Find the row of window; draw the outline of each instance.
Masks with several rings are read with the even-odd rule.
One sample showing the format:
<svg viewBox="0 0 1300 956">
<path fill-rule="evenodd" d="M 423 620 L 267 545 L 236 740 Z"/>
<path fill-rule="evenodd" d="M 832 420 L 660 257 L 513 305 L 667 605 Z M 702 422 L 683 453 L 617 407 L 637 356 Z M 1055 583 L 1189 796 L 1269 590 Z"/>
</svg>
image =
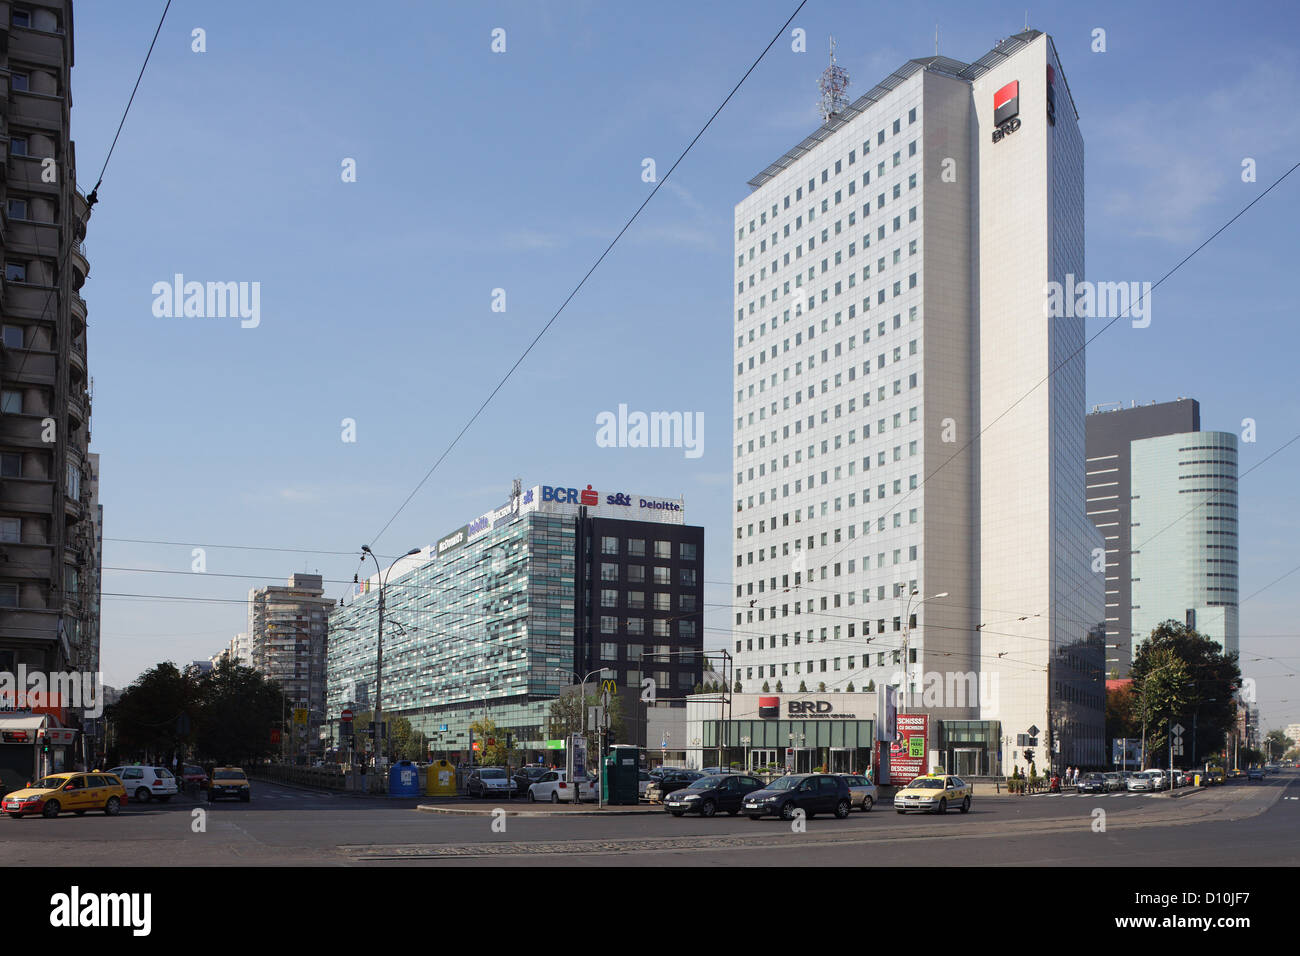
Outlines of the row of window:
<svg viewBox="0 0 1300 956">
<path fill-rule="evenodd" d="M 601 540 L 601 555 L 617 556 L 624 552 L 620 550 L 623 542 L 616 536 L 603 536 Z M 672 549 L 673 541 L 656 540 L 652 542 L 653 549 L 652 556 L 657 559 L 671 560 L 673 556 Z M 630 557 L 646 557 L 646 539 L 626 539 L 626 554 Z M 695 561 L 697 554 L 697 544 L 690 542 L 680 542 L 678 548 L 680 561 Z"/>
<path fill-rule="evenodd" d="M 736 473 L 736 486 L 742 485 L 746 480 L 754 480 L 765 477 L 768 472 L 768 463 L 761 463 L 758 467 L 756 477 L 754 466 Z M 833 440 L 833 450 L 830 440 L 823 440 L 821 451 L 823 455 L 842 447 L 841 436 L 836 436 Z M 919 452 L 919 440 L 913 440 L 907 443 L 907 457 L 915 457 Z M 899 462 L 903 460 L 903 445 L 897 445 L 892 447 L 892 462 Z M 887 452 L 883 450 L 877 452 L 877 467 L 884 467 L 887 462 Z M 862 468 L 864 472 L 870 469 L 871 456 L 867 455 L 862 460 Z M 853 477 L 856 462 L 850 461 L 847 466 L 848 477 Z M 803 479 L 796 479 L 794 493 L 799 494 L 802 489 Z M 809 445 L 808 456 L 810 460 L 815 457 L 816 445 Z M 814 472 L 808 475 L 808 489 L 814 487 Z M 770 468 L 772 475 L 777 474 L 777 463 L 773 458 Z M 841 465 L 834 468 L 836 482 L 840 479 Z M 782 469 L 789 467 L 789 455 L 784 455 Z M 796 464 L 800 463 L 802 451 L 797 451 L 794 460 Z M 823 501 L 823 514 L 826 514 L 826 503 Z M 788 496 L 789 492 L 784 491 L 782 497 Z"/>
<path fill-rule="evenodd" d="M 671 606 L 673 594 L 669 592 L 651 592 L 652 604 L 646 605 L 646 592 L 633 590 L 625 591 L 610 589 L 602 589 L 600 593 L 600 607 L 605 608 L 615 608 L 620 606 L 620 594 L 626 597 L 626 607 L 641 609 L 649 607 L 654 610 L 661 611 L 673 610 Z M 692 594 L 678 594 L 678 609 L 696 611 L 696 596 Z"/>
<path fill-rule="evenodd" d="M 646 619 L 638 617 L 624 618 L 621 623 L 619 617 L 609 616 L 601 616 L 599 621 L 601 634 L 622 634 L 638 636 L 646 634 Z M 650 634 L 655 637 L 672 637 L 672 620 L 666 619 L 651 619 L 650 624 Z M 676 620 L 677 628 L 676 634 L 680 638 L 695 638 L 697 634 L 696 622 L 691 619 Z"/>
<path fill-rule="evenodd" d="M 892 135 L 900 134 L 902 130 L 902 122 L 901 117 L 894 120 L 892 127 Z M 910 108 L 908 115 L 908 126 L 913 125 L 917 120 L 917 108 Z M 854 165 L 858 159 L 856 150 L 850 150 L 847 160 L 848 165 Z M 821 172 L 821 183 L 826 184 L 831 174 L 830 167 L 826 167 Z M 885 145 L 886 131 L 882 128 L 877 134 L 877 145 Z M 840 175 L 844 164 L 844 160 L 836 160 L 834 164 L 834 175 Z M 870 154 L 871 144 L 868 140 L 863 142 L 861 152 L 863 157 Z M 807 190 L 810 195 L 815 191 L 816 179 L 809 179 Z M 795 202 L 803 199 L 803 187 L 798 187 L 794 195 Z M 763 211 L 757 225 L 765 225 L 769 214 Z M 916 154 L 916 140 L 909 143 L 909 156 Z M 788 210 L 791 203 L 791 197 L 788 193 L 784 198 L 783 207 Z M 756 225 L 755 220 L 751 219 L 748 224 L 749 234 L 754 233 Z M 778 207 L 774 204 L 771 208 L 771 216 L 774 221 L 778 215 Z M 737 239 L 744 239 L 745 232 L 743 226 L 738 229 Z M 879 173 L 883 176 L 884 162 L 879 164 Z M 898 165 L 898 153 L 895 153 L 894 166 Z"/>
<path fill-rule="evenodd" d="M 830 664 L 829 670 L 841 671 L 841 661 L 846 661 L 847 665 L 846 669 L 857 669 L 857 655 L 851 655 L 844 658 L 837 657 L 818 661 L 808 660 L 806 670 L 800 668 L 805 662 L 799 661 L 775 664 L 745 666 L 745 679 L 754 679 L 756 669 L 758 678 L 778 676 L 776 668 L 780 668 L 780 676 L 786 676 L 827 672 Z M 886 665 L 884 653 L 877 653 L 875 666 L 882 667 L 901 664 L 900 652 L 893 650 L 891 662 Z M 872 666 L 870 654 L 863 654 L 861 658 L 861 666 L 866 669 Z M 909 649 L 910 662 L 916 663 L 916 649 Z M 766 667 L 767 673 L 763 674 Z"/>
<path fill-rule="evenodd" d="M 646 567 L 642 565 L 627 565 L 626 582 L 633 584 L 644 584 L 646 580 Z M 665 566 L 653 566 L 652 571 L 652 582 L 656 585 L 671 585 L 672 568 Z M 602 563 L 600 575 L 603 582 L 618 582 L 620 578 L 620 565 L 612 563 Z M 696 586 L 697 572 L 692 568 L 681 568 L 679 572 L 679 583 L 685 586 Z"/>
</svg>

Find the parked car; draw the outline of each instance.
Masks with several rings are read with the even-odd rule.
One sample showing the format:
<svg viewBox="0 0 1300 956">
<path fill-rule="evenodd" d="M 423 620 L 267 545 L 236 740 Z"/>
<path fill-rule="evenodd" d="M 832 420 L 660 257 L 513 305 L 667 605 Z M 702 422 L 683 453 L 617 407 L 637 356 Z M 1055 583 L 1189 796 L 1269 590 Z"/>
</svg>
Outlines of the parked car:
<svg viewBox="0 0 1300 956">
<path fill-rule="evenodd" d="M 688 787 L 668 793 L 663 800 L 665 810 L 677 818 L 687 813 L 697 813 L 705 817 L 713 817 L 719 810 L 734 816 L 740 812 L 744 798 L 750 793 L 763 789 L 764 784 L 755 777 L 739 774 L 718 774 L 703 776 L 692 782 Z"/>
<path fill-rule="evenodd" d="M 827 774 L 795 774 L 782 777 L 745 797 L 742 809 L 753 821 L 768 815 L 774 815 L 786 820 L 794 819 L 796 810 L 802 809 L 809 820 L 817 813 L 833 813 L 838 819 L 846 818 L 851 811 L 852 798 L 848 783 L 843 777 Z"/>
<path fill-rule="evenodd" d="M 1100 773 L 1093 772 L 1084 774 L 1080 779 L 1076 789 L 1080 793 L 1104 793 L 1109 791 L 1109 787 L 1104 775 Z"/>
<path fill-rule="evenodd" d="M 573 801 L 575 788 L 567 781 L 567 770 L 550 770 L 541 779 L 529 787 L 528 798 L 530 802 L 541 801 L 555 803 Z M 588 777 L 578 782 L 578 800 L 583 801 L 597 799 L 597 793 Z"/>
<path fill-rule="evenodd" d="M 114 767 L 110 772 L 121 780 L 127 792 L 137 801 L 147 802 L 155 798 L 164 803 L 180 791 L 176 778 L 171 771 L 164 767 L 137 765 Z"/>
<path fill-rule="evenodd" d="M 201 766 L 193 765 L 185 765 L 182 770 L 182 782 L 184 786 L 205 789 L 209 786 L 209 779 L 207 774 Z"/>
<path fill-rule="evenodd" d="M 877 798 L 876 786 L 864 776 L 859 774 L 848 774 L 842 773 L 837 775 L 847 780 L 850 790 L 852 806 L 864 812 L 870 812 Z"/>
<path fill-rule="evenodd" d="M 129 797 L 120 779 L 112 773 L 96 772 L 65 772 L 50 775 L 4 796 L 0 809 L 11 817 L 18 818 L 28 814 L 39 814 L 47 818 L 57 817 L 60 813 L 70 811 L 80 816 L 91 810 L 102 810 L 107 816 L 116 816 Z"/>
<path fill-rule="evenodd" d="M 1170 773 L 1162 769 L 1156 768 L 1145 771 L 1147 777 L 1152 781 L 1153 789 L 1157 791 L 1166 789 L 1170 789 L 1172 779 Z"/>
<path fill-rule="evenodd" d="M 1129 776 L 1126 785 L 1127 792 L 1152 791 L 1157 789 L 1155 781 L 1148 772 L 1135 772 Z"/>
<path fill-rule="evenodd" d="M 959 808 L 962 813 L 969 812 L 974 788 L 959 777 L 943 774 L 928 774 L 915 778 L 895 794 L 894 805 L 897 813 L 904 813 L 909 810 L 920 810 L 944 815 L 950 806 Z"/>
<path fill-rule="evenodd" d="M 640 770 L 638 776 L 638 793 L 639 799 L 647 799 L 647 791 L 650 785 L 654 780 L 649 771 L 644 770 Z"/>
<path fill-rule="evenodd" d="M 656 779 L 651 781 L 646 790 L 646 798 L 651 804 L 662 803 L 664 797 L 673 791 L 686 788 L 692 783 L 705 775 L 698 771 L 676 769 L 662 774 Z"/>
<path fill-rule="evenodd" d="M 1113 792 L 1124 790 L 1124 782 L 1120 772 L 1109 772 L 1102 774 L 1106 784 L 1106 792 Z"/>
<path fill-rule="evenodd" d="M 536 764 L 522 766 L 514 775 L 515 791 L 522 794 L 527 793 L 529 787 L 540 780 L 549 771 L 545 766 Z"/>
<path fill-rule="evenodd" d="M 503 768 L 497 767 L 480 767 L 474 769 L 469 775 L 466 781 L 467 796 L 480 798 L 487 797 L 489 794 L 507 796 L 513 795 L 516 789 L 516 784 Z"/>
<path fill-rule="evenodd" d="M 213 770 L 212 780 L 208 790 L 208 802 L 214 802 L 221 797 L 236 797 L 242 802 L 251 802 L 251 785 L 246 775 L 242 769 L 237 767 L 218 767 Z"/>
</svg>

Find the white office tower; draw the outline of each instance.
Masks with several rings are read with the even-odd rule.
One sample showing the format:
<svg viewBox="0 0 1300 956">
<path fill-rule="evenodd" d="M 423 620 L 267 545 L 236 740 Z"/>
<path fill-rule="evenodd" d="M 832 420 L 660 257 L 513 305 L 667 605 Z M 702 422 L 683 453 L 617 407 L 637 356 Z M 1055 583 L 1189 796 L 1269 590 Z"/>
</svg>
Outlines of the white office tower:
<svg viewBox="0 0 1300 956">
<path fill-rule="evenodd" d="M 736 632 L 733 639 L 738 678 L 746 692 L 847 691 L 909 685 L 909 708 L 930 714 L 930 752 L 979 751 L 975 772 L 1009 772 L 1030 747 L 1041 770 L 1054 743 L 1059 764 L 1103 762 L 1103 579 L 1090 568 L 1101 539 L 1085 515 L 1084 319 L 1046 317 L 1046 283 L 1083 280 L 1083 148 L 1076 115 L 1050 36 L 1029 30 L 1008 39 L 973 65 L 938 56 L 910 61 L 749 182 L 754 192 L 736 208 Z"/>
</svg>

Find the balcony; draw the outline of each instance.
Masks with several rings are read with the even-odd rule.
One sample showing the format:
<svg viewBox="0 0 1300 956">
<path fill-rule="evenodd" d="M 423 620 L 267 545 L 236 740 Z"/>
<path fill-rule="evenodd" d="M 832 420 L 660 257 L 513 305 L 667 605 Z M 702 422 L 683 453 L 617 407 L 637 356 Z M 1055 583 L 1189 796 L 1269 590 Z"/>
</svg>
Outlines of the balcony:
<svg viewBox="0 0 1300 956">
<path fill-rule="evenodd" d="M 73 280 L 74 289 L 81 289 L 89 272 L 89 264 L 85 254 L 84 243 L 76 241 L 70 249 L 70 262 L 74 271 Z"/>
<path fill-rule="evenodd" d="M 52 352 L 35 350 L 25 352 L 17 349 L 7 351 L 0 366 L 4 370 L 0 374 L 7 386 L 15 382 L 44 385 L 52 388 L 55 384 L 56 358 Z M 15 416 L 6 416 L 2 419 L 5 423 L 4 428 L 7 434 L 17 419 Z M 21 378 L 18 373 L 21 368 Z"/>
<path fill-rule="evenodd" d="M 58 139 L 64 126 L 65 105 L 62 97 L 25 91 L 13 90 L 10 96 L 10 106 L 9 120 L 11 126 L 25 126 L 48 132 Z"/>
<path fill-rule="evenodd" d="M 9 315 L 31 319 L 46 319 L 52 322 L 56 316 L 51 287 L 34 284 L 11 281 L 6 281 L 4 299 L 5 312 Z"/>
<path fill-rule="evenodd" d="M 76 292 L 72 292 L 70 298 L 70 311 L 72 318 L 73 333 L 74 337 L 79 337 L 84 333 L 87 321 L 88 309 L 85 300 Z"/>
<path fill-rule="evenodd" d="M 0 510 L 47 514 L 52 510 L 53 485 L 51 481 L 39 479 L 23 479 L 7 478 L 0 481 Z"/>
</svg>

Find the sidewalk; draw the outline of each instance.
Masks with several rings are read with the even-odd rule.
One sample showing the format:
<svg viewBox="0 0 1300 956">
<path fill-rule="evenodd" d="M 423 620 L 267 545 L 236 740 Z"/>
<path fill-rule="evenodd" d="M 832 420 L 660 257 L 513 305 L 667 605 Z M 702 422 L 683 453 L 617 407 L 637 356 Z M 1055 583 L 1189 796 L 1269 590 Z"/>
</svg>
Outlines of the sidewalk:
<svg viewBox="0 0 1300 956">
<path fill-rule="evenodd" d="M 544 817 L 557 815 L 578 816 L 616 816 L 664 814 L 666 810 L 660 805 L 641 804 L 637 806 L 599 806 L 594 802 L 585 802 L 576 807 L 569 803 L 530 803 L 518 800 L 495 802 L 464 797 L 455 799 L 447 798 L 438 803 L 422 803 L 415 808 L 423 812 L 475 816 L 491 816 L 502 810 L 506 816 L 527 817 Z M 471 807 L 465 804 L 479 804 Z"/>
</svg>

